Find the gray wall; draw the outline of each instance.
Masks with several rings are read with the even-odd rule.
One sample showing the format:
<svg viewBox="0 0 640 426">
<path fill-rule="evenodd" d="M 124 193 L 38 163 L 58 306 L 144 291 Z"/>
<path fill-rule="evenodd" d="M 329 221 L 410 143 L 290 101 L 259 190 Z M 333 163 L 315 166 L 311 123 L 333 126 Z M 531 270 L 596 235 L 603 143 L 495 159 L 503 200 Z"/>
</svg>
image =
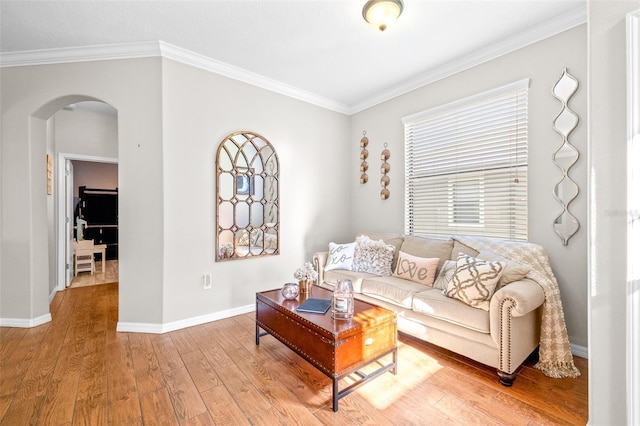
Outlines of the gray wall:
<svg viewBox="0 0 640 426">
<path fill-rule="evenodd" d="M 55 114 L 52 120 L 55 124 L 55 145 L 57 152 L 70 153 L 82 155 L 112 158 L 118 158 L 118 123 L 117 116 L 79 109 L 68 110 L 62 109 Z"/>
<path fill-rule="evenodd" d="M 101 100 L 115 107 L 119 112 L 118 138 L 121 221 L 120 226 L 120 279 L 123 284 L 120 288 L 120 320 L 160 324 L 162 317 L 162 189 L 157 183 L 162 181 L 162 131 L 160 58 L 132 60 L 88 62 L 42 66 L 5 68 L 0 69 L 2 121 L 2 190 L 2 228 L 0 296 L 0 317 L 38 322 L 49 314 L 47 285 L 50 277 L 48 245 L 41 244 L 41 235 L 47 235 L 47 219 L 44 159 L 46 147 L 45 122 L 57 111 L 72 102 L 94 99 Z"/>
<path fill-rule="evenodd" d="M 134 324 L 145 330 L 157 330 L 163 324 L 253 305 L 255 291 L 276 287 L 293 279 L 293 271 L 334 236 L 348 229 L 348 215 L 333 214 L 332 205 L 348 212 L 349 203 L 347 182 L 348 156 L 343 154 L 349 131 L 349 117 L 173 61 L 156 58 L 148 59 L 91 62 L 0 69 L 2 120 L 2 230 L 0 296 L 0 318 L 44 321 L 48 313 L 49 284 L 53 274 L 50 265 L 52 248 L 39 242 L 52 226 L 46 203 L 44 158 L 47 148 L 46 121 L 63 106 L 87 97 L 105 101 L 118 110 L 119 252 L 120 284 L 119 323 Z M 226 135 L 237 130 L 253 130 L 268 138 L 277 150 L 281 164 L 281 255 L 244 261 L 214 262 L 215 192 L 215 151 Z M 99 141 L 72 140 L 62 127 L 58 128 L 56 152 L 113 156 L 114 148 Z M 202 290 L 202 274 L 212 273 L 215 291 Z"/>
<path fill-rule="evenodd" d="M 626 126 L 626 55 L 625 14 L 640 9 L 640 1 L 589 1 L 590 74 L 589 135 L 590 162 L 589 203 L 591 215 L 589 289 L 589 373 L 590 377 L 589 400 L 590 424 L 599 425 L 620 424 L 631 424 L 631 419 L 627 418 L 628 402 L 626 384 L 629 377 L 626 356 L 628 352 L 626 331 L 627 287 L 626 243 L 627 237 L 626 186 L 627 139 Z"/>
<path fill-rule="evenodd" d="M 587 347 L 587 128 L 587 35 L 586 24 L 434 83 L 354 115 L 351 122 L 350 155 L 350 182 L 352 201 L 350 234 L 341 235 L 343 240 L 353 239 L 354 232 L 367 231 L 404 232 L 404 129 L 401 121 L 402 117 L 504 85 L 525 78 L 531 78 L 529 94 L 529 240 L 547 248 L 560 287 L 570 341 L 582 351 Z M 562 210 L 552 195 L 552 189 L 562 175 L 551 159 L 552 153 L 560 147 L 562 138 L 553 131 L 551 124 L 562 105 L 551 94 L 551 88 L 560 76 L 564 67 L 578 79 L 581 85 L 569 105 L 582 119 L 570 139 L 582 155 L 570 172 L 582 191 L 570 207 L 581 223 L 580 231 L 564 247 L 552 228 L 553 219 Z M 380 153 L 385 142 L 391 152 L 390 198 L 384 202 L 380 198 Z M 359 142 L 364 129 L 369 139 L 369 184 L 359 184 Z"/>
<path fill-rule="evenodd" d="M 349 220 L 333 206 L 349 207 L 348 192 L 344 183 L 348 178 L 348 155 L 344 154 L 348 135 L 348 117 L 259 88 L 170 60 L 163 60 L 163 82 L 164 162 L 163 166 L 164 292 L 165 296 L 163 321 L 166 323 L 255 304 L 255 292 L 278 287 L 293 279 L 294 270 L 327 244 L 329 238 L 345 229 Z M 277 151 L 280 164 L 280 255 L 244 260 L 215 262 L 215 157 L 218 146 L 228 134 L 243 130 L 253 131 L 268 139 Z M 212 273 L 214 290 L 202 290 L 202 275 Z"/>
</svg>

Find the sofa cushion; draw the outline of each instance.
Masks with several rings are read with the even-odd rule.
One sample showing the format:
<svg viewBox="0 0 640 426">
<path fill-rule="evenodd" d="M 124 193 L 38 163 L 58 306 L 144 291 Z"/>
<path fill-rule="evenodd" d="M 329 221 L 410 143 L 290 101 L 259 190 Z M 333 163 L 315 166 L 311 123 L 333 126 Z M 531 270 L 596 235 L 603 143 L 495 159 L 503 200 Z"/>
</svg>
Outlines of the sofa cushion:
<svg viewBox="0 0 640 426">
<path fill-rule="evenodd" d="M 506 264 L 501 262 L 492 262 L 476 258 L 460 253 L 456 265 L 456 270 L 452 279 L 443 293 L 447 296 L 457 299 L 473 307 L 485 310 L 489 310 L 489 301 L 505 268 Z"/>
<path fill-rule="evenodd" d="M 394 271 L 393 276 L 405 279 L 431 287 L 435 279 L 435 272 L 440 258 L 423 258 L 400 252 L 397 265 Z"/>
<path fill-rule="evenodd" d="M 373 240 L 367 236 L 359 236 L 356 240 L 356 244 L 352 269 L 355 271 L 371 273 L 378 275 L 389 276 L 393 273 L 391 268 L 394 251 L 394 247 L 385 243 L 383 240 Z"/>
<path fill-rule="evenodd" d="M 402 245 L 404 238 L 403 234 L 389 233 L 357 233 L 356 237 L 363 235 L 367 236 L 373 240 L 383 240 L 386 244 L 394 246 L 394 254 L 392 262 L 392 270 L 395 270 L 397 262 L 397 260 L 401 245 Z"/>
<path fill-rule="evenodd" d="M 425 289 L 425 286 L 408 280 L 394 277 L 368 277 L 361 282 L 361 293 L 376 298 L 410 309 L 412 309 L 413 295 Z"/>
<path fill-rule="evenodd" d="M 441 239 L 424 237 L 410 236 L 406 236 L 400 249 L 402 252 L 416 256 L 427 258 L 439 258 L 436 274 L 441 269 L 444 264 L 445 260 L 449 259 L 451 255 L 451 251 L 453 247 L 453 241 L 451 238 L 447 239 Z"/>
<path fill-rule="evenodd" d="M 481 250 L 477 257 L 484 260 L 495 261 L 506 263 L 505 269 L 498 283 L 496 290 L 512 282 L 520 280 L 524 278 L 530 272 L 530 268 L 508 259 L 489 250 Z"/>
<path fill-rule="evenodd" d="M 478 251 L 462 243 L 455 238 L 453 241 L 453 247 L 450 259 L 456 261 L 459 253 L 463 253 L 469 256 L 473 257 L 477 257 Z"/>
<path fill-rule="evenodd" d="M 331 242 L 329 245 L 329 253 L 325 267 L 324 266 L 325 271 L 334 269 L 351 270 L 353 262 L 356 243 L 338 244 Z"/>
<path fill-rule="evenodd" d="M 347 279 L 351 280 L 354 291 L 354 293 L 361 293 L 361 285 L 363 280 L 371 277 L 375 277 L 378 275 L 361 272 L 342 270 L 334 270 L 324 271 L 323 279 L 324 283 L 333 289 L 335 286 L 338 280 L 342 280 Z"/>
<path fill-rule="evenodd" d="M 413 298 L 413 311 L 419 313 L 465 327 L 475 331 L 486 333 L 490 333 L 490 316 L 488 311 L 473 308 L 464 303 L 446 296 L 436 289 L 428 289 L 415 294 Z"/>
<path fill-rule="evenodd" d="M 446 289 L 454 274 L 456 269 L 457 262 L 453 260 L 446 260 L 444 264 L 436 278 L 432 287 L 437 289 L 442 290 Z"/>
</svg>

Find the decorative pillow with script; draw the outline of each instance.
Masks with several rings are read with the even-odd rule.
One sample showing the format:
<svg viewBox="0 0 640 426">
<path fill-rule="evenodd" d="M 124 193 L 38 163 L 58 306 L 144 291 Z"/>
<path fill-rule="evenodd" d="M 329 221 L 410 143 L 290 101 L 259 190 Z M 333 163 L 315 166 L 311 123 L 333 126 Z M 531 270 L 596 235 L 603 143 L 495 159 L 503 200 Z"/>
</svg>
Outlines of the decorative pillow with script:
<svg viewBox="0 0 640 426">
<path fill-rule="evenodd" d="M 411 255 L 401 251 L 399 252 L 398 261 L 393 276 L 405 279 L 431 287 L 432 287 L 435 279 L 435 274 L 439 260 L 439 258 L 424 258 Z"/>
<path fill-rule="evenodd" d="M 359 272 L 366 272 L 383 276 L 388 276 L 392 275 L 392 271 L 391 266 L 395 249 L 393 245 L 388 245 L 382 240 L 373 240 L 365 235 L 357 237 L 352 270 Z"/>
<path fill-rule="evenodd" d="M 443 292 L 446 296 L 454 298 L 463 302 L 470 306 L 485 310 L 489 310 L 489 301 L 495 290 L 496 286 L 502 275 L 506 266 L 505 262 L 492 262 L 479 259 L 460 253 L 456 262 L 456 269 L 452 279 L 448 284 L 447 288 Z"/>
<path fill-rule="evenodd" d="M 325 268 L 325 270 L 332 270 L 336 269 L 345 270 L 351 270 L 354 258 L 354 253 L 356 244 L 355 242 L 346 244 L 338 244 L 331 242 L 329 245 L 329 254 Z"/>
</svg>

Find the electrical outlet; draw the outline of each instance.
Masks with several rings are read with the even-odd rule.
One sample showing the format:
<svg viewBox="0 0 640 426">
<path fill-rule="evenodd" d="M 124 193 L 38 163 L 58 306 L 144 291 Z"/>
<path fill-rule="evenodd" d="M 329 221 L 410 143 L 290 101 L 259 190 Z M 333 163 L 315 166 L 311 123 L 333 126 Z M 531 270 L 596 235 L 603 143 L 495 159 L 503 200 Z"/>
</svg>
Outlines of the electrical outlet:
<svg viewBox="0 0 640 426">
<path fill-rule="evenodd" d="M 212 275 L 209 273 L 203 275 L 203 289 L 207 290 L 212 288 Z"/>
</svg>

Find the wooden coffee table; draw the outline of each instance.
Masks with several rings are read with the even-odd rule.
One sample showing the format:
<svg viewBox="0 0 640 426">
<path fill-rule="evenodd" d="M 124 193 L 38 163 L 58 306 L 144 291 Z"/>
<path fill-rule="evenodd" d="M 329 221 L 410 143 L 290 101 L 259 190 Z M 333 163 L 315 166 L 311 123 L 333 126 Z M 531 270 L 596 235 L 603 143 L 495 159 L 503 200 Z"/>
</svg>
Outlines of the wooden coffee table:
<svg viewBox="0 0 640 426">
<path fill-rule="evenodd" d="M 331 315 L 331 309 L 324 314 L 297 312 L 296 308 L 305 299 L 300 297 L 290 301 L 283 299 L 280 289 L 256 293 L 256 345 L 260 344 L 260 337 L 269 334 L 276 338 L 332 379 L 332 411 L 338 411 L 338 401 L 363 384 L 390 370 L 396 375 L 397 369 L 397 331 L 396 314 L 392 311 L 359 300 L 355 300 L 354 315 L 351 320 L 334 320 Z M 363 373 L 360 369 L 382 358 L 392 353 L 392 361 L 367 374 Z M 315 285 L 307 298 L 331 299 L 332 292 Z M 339 391 L 339 380 L 355 372 L 360 378 L 344 389 Z M 260 329 L 266 331 L 261 334 Z"/>
</svg>

